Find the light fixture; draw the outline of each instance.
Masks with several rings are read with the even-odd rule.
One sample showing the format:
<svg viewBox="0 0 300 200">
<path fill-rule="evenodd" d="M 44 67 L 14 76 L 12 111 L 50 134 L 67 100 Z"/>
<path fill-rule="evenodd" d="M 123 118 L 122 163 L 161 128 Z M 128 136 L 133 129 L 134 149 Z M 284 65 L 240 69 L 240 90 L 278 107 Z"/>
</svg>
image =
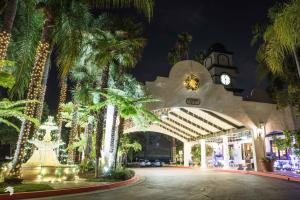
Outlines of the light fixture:
<svg viewBox="0 0 300 200">
<path fill-rule="evenodd" d="M 162 113 L 161 115 L 161 119 L 167 119 L 168 118 L 168 114 L 166 113 Z"/>
<path fill-rule="evenodd" d="M 179 107 L 172 107 L 171 110 L 173 112 L 180 112 L 181 111 Z"/>
<path fill-rule="evenodd" d="M 185 79 L 183 83 L 186 88 L 186 89 L 194 91 L 198 89 L 199 89 L 200 83 L 200 81 L 198 77 L 193 74 L 189 74 L 191 75 L 188 75 Z"/>
</svg>

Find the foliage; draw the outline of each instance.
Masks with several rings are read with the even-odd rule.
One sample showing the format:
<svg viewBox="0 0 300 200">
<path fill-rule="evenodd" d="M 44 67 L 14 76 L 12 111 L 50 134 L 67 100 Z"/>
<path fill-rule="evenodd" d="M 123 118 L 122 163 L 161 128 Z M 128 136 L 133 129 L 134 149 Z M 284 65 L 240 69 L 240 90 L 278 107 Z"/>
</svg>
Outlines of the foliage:
<svg viewBox="0 0 300 200">
<path fill-rule="evenodd" d="M 300 22 L 300 18 L 299 14 L 300 10 L 300 0 L 294 0 L 284 4 L 278 3 L 269 9 L 268 18 L 268 22 L 265 24 L 259 24 L 254 27 L 253 32 L 253 43 L 263 39 L 263 42 L 257 53 L 257 59 L 259 63 L 260 80 L 265 76 L 267 76 L 270 83 L 269 91 L 277 102 L 279 108 L 284 108 L 290 105 L 297 108 L 298 115 L 300 112 L 300 103 L 299 99 L 300 83 L 300 67 L 299 58 L 300 30 L 299 26 Z"/>
<path fill-rule="evenodd" d="M 67 102 L 69 103 L 63 104 L 62 108 L 62 120 L 66 122 L 67 122 L 66 127 L 71 127 L 73 111 L 74 106 L 76 106 L 71 102 Z M 88 113 L 89 115 L 88 108 L 85 106 L 77 105 L 78 107 L 78 125 L 81 127 L 85 127 L 87 123 L 88 119 Z"/>
<path fill-rule="evenodd" d="M 11 75 L 12 74 L 4 71 L 0 71 L 0 87 L 11 89 L 14 86 L 15 82 L 15 78 Z"/>
<path fill-rule="evenodd" d="M 191 152 L 192 156 L 192 160 L 196 163 L 200 163 L 201 159 L 201 145 L 199 144 L 195 145 L 192 148 Z M 211 156 L 213 152 L 213 148 L 209 145 L 206 145 L 206 156 Z"/>
<path fill-rule="evenodd" d="M 97 103 L 89 108 L 92 110 L 98 110 L 103 107 L 110 104 L 115 105 L 118 109 L 121 117 L 125 119 L 132 119 L 135 124 L 140 127 L 143 128 L 147 127 L 151 121 L 152 122 L 159 121 L 159 119 L 151 112 L 143 106 L 147 103 L 155 102 L 158 101 L 150 97 L 145 96 L 136 98 L 128 95 L 122 91 L 120 90 L 114 89 L 110 89 L 105 93 L 100 92 L 101 95 L 106 97 L 106 100 L 102 102 L 98 103 Z"/>
<path fill-rule="evenodd" d="M 286 148 L 291 148 L 292 146 L 292 142 L 291 133 L 289 131 L 285 130 L 283 133 L 285 137 L 284 139 L 273 137 L 273 138 L 274 143 L 278 149 L 282 151 L 283 150 L 288 149 Z"/>
<path fill-rule="evenodd" d="M 274 157 L 265 157 L 261 159 L 263 162 L 270 163 L 275 161 L 277 159 Z"/>
<path fill-rule="evenodd" d="M 135 152 L 141 151 L 142 149 L 142 147 L 140 143 L 136 141 L 132 141 L 130 137 L 129 138 L 128 134 L 123 134 L 121 137 L 120 141 L 120 145 L 119 150 L 122 156 L 123 155 L 127 155 L 130 150 L 133 150 Z"/>
<path fill-rule="evenodd" d="M 190 44 L 192 40 L 192 36 L 189 33 L 185 32 L 187 33 L 182 33 L 177 35 L 177 40 L 174 48 L 171 49 L 168 54 L 168 60 L 171 65 L 173 65 L 180 61 L 189 59 L 188 58 L 189 48 L 189 44 Z"/>
<path fill-rule="evenodd" d="M 68 146 L 66 150 L 73 150 L 78 149 L 79 152 L 83 152 L 85 145 L 86 147 L 87 141 L 87 137 L 85 135 L 81 134 L 80 137 L 81 138 L 76 138 L 74 142 L 70 145 Z"/>
<path fill-rule="evenodd" d="M 20 121 L 27 120 L 31 121 L 32 122 L 37 126 L 39 126 L 39 122 L 37 119 L 30 117 L 23 113 L 26 107 L 26 104 L 29 103 L 35 102 L 37 101 L 22 100 L 18 101 L 14 101 L 14 102 L 7 99 L 5 99 L 0 101 L 0 123 L 7 124 L 5 125 L 10 126 L 16 129 L 17 130 L 19 130 L 19 128 L 14 124 L 10 121 L 10 118 L 16 118 L 20 120 Z"/>
<path fill-rule="evenodd" d="M 13 75 L 12 76 L 12 72 L 11 68 L 15 65 L 15 62 L 7 60 L 0 60 L 0 67 L 2 67 L 2 69 L 0 71 L 0 87 L 7 88 L 5 89 L 10 89 L 14 86 L 15 82 L 15 79 Z M 7 68 L 8 67 L 11 69 L 7 70 Z"/>
<path fill-rule="evenodd" d="M 197 53 L 196 54 L 194 57 L 194 60 L 198 62 L 203 65 L 204 65 L 204 63 L 206 56 L 206 52 L 204 51 L 200 51 Z"/>
<path fill-rule="evenodd" d="M 16 80 L 16 84 L 14 86 L 10 91 L 10 96 L 19 99 L 23 98 L 29 84 L 30 76 L 34 62 L 34 56 L 38 42 L 43 23 L 43 15 L 41 11 L 36 9 L 36 1 L 28 0 L 18 1 L 18 7 L 16 15 L 14 22 L 14 26 L 12 32 L 12 39 L 9 46 L 8 53 L 8 58 L 15 61 L 14 65 L 16 67 L 13 73 Z"/>
<path fill-rule="evenodd" d="M 105 178 L 112 179 L 125 180 L 132 179 L 130 178 L 134 177 L 135 173 L 133 170 L 124 168 L 117 168 L 116 170 L 112 170 L 105 175 Z"/>
</svg>

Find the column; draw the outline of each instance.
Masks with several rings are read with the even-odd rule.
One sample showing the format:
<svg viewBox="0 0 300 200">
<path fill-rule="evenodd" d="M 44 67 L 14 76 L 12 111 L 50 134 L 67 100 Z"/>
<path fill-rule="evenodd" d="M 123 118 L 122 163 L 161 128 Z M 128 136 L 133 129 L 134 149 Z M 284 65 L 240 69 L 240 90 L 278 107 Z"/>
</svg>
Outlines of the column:
<svg viewBox="0 0 300 200">
<path fill-rule="evenodd" d="M 175 163 L 176 163 L 176 139 L 174 138 L 172 138 L 172 162 Z"/>
<path fill-rule="evenodd" d="M 200 141 L 201 147 L 201 168 L 203 169 L 207 168 L 207 164 L 206 151 L 206 144 L 205 139 L 201 139 Z"/>
<path fill-rule="evenodd" d="M 224 164 L 223 168 L 229 168 L 229 155 L 228 140 L 228 136 L 224 135 L 223 137 L 222 135 L 223 143 L 223 152 Z"/>
<path fill-rule="evenodd" d="M 252 135 L 252 146 L 253 154 L 254 170 L 257 171 L 262 171 L 262 167 L 260 163 L 260 160 L 265 157 L 265 145 L 264 134 L 260 134 L 258 133 L 259 131 L 258 129 L 254 129 L 251 131 Z"/>
<path fill-rule="evenodd" d="M 187 142 L 185 142 L 184 145 L 184 166 L 187 167 L 189 166 L 189 163 L 191 159 L 191 144 Z"/>
</svg>

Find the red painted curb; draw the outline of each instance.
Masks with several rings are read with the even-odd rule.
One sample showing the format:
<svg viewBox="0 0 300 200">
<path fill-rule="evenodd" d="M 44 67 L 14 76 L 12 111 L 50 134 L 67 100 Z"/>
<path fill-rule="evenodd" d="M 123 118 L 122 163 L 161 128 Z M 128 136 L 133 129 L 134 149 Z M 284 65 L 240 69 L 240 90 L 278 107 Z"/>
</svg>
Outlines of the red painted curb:
<svg viewBox="0 0 300 200">
<path fill-rule="evenodd" d="M 163 167 L 170 168 L 180 168 L 191 169 L 194 167 L 190 166 L 165 166 Z"/>
<path fill-rule="evenodd" d="M 291 177 L 277 174 L 265 172 L 246 171 L 238 170 L 221 169 L 215 169 L 215 171 L 222 172 L 236 173 L 243 174 L 247 174 L 261 176 L 273 178 L 282 180 L 295 182 L 300 183 L 300 178 Z"/>
<path fill-rule="evenodd" d="M 134 176 L 134 177 L 128 180 L 102 185 L 85 187 L 75 188 L 62 189 L 54 190 L 43 191 L 29 192 L 24 192 L 16 193 L 11 196 L 8 195 L 10 194 L 0 194 L 0 199 L 3 200 L 11 200 L 22 199 L 35 198 L 46 197 L 62 195 L 72 194 L 88 192 L 99 190 L 103 190 L 110 189 L 135 183 L 139 180 L 139 176 Z"/>
</svg>

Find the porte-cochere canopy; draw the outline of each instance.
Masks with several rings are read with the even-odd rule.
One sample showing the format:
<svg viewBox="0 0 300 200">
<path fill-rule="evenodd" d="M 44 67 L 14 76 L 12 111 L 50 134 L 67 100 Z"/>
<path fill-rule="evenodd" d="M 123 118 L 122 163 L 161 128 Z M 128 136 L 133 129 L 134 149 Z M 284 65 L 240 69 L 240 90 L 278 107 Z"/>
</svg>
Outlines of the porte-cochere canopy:
<svg viewBox="0 0 300 200">
<path fill-rule="evenodd" d="M 160 123 L 156 123 L 151 125 L 148 130 L 164 133 L 168 135 L 172 136 L 182 141 L 196 141 L 200 139 L 204 139 L 212 137 L 215 137 L 229 133 L 245 130 L 245 126 L 238 121 L 230 117 L 223 114 L 212 111 L 202 109 L 198 108 L 186 107 L 175 107 L 171 108 L 158 109 L 153 112 L 160 117 L 161 121 Z M 134 132 L 139 131 L 134 127 L 128 127 L 126 132 Z"/>
</svg>

